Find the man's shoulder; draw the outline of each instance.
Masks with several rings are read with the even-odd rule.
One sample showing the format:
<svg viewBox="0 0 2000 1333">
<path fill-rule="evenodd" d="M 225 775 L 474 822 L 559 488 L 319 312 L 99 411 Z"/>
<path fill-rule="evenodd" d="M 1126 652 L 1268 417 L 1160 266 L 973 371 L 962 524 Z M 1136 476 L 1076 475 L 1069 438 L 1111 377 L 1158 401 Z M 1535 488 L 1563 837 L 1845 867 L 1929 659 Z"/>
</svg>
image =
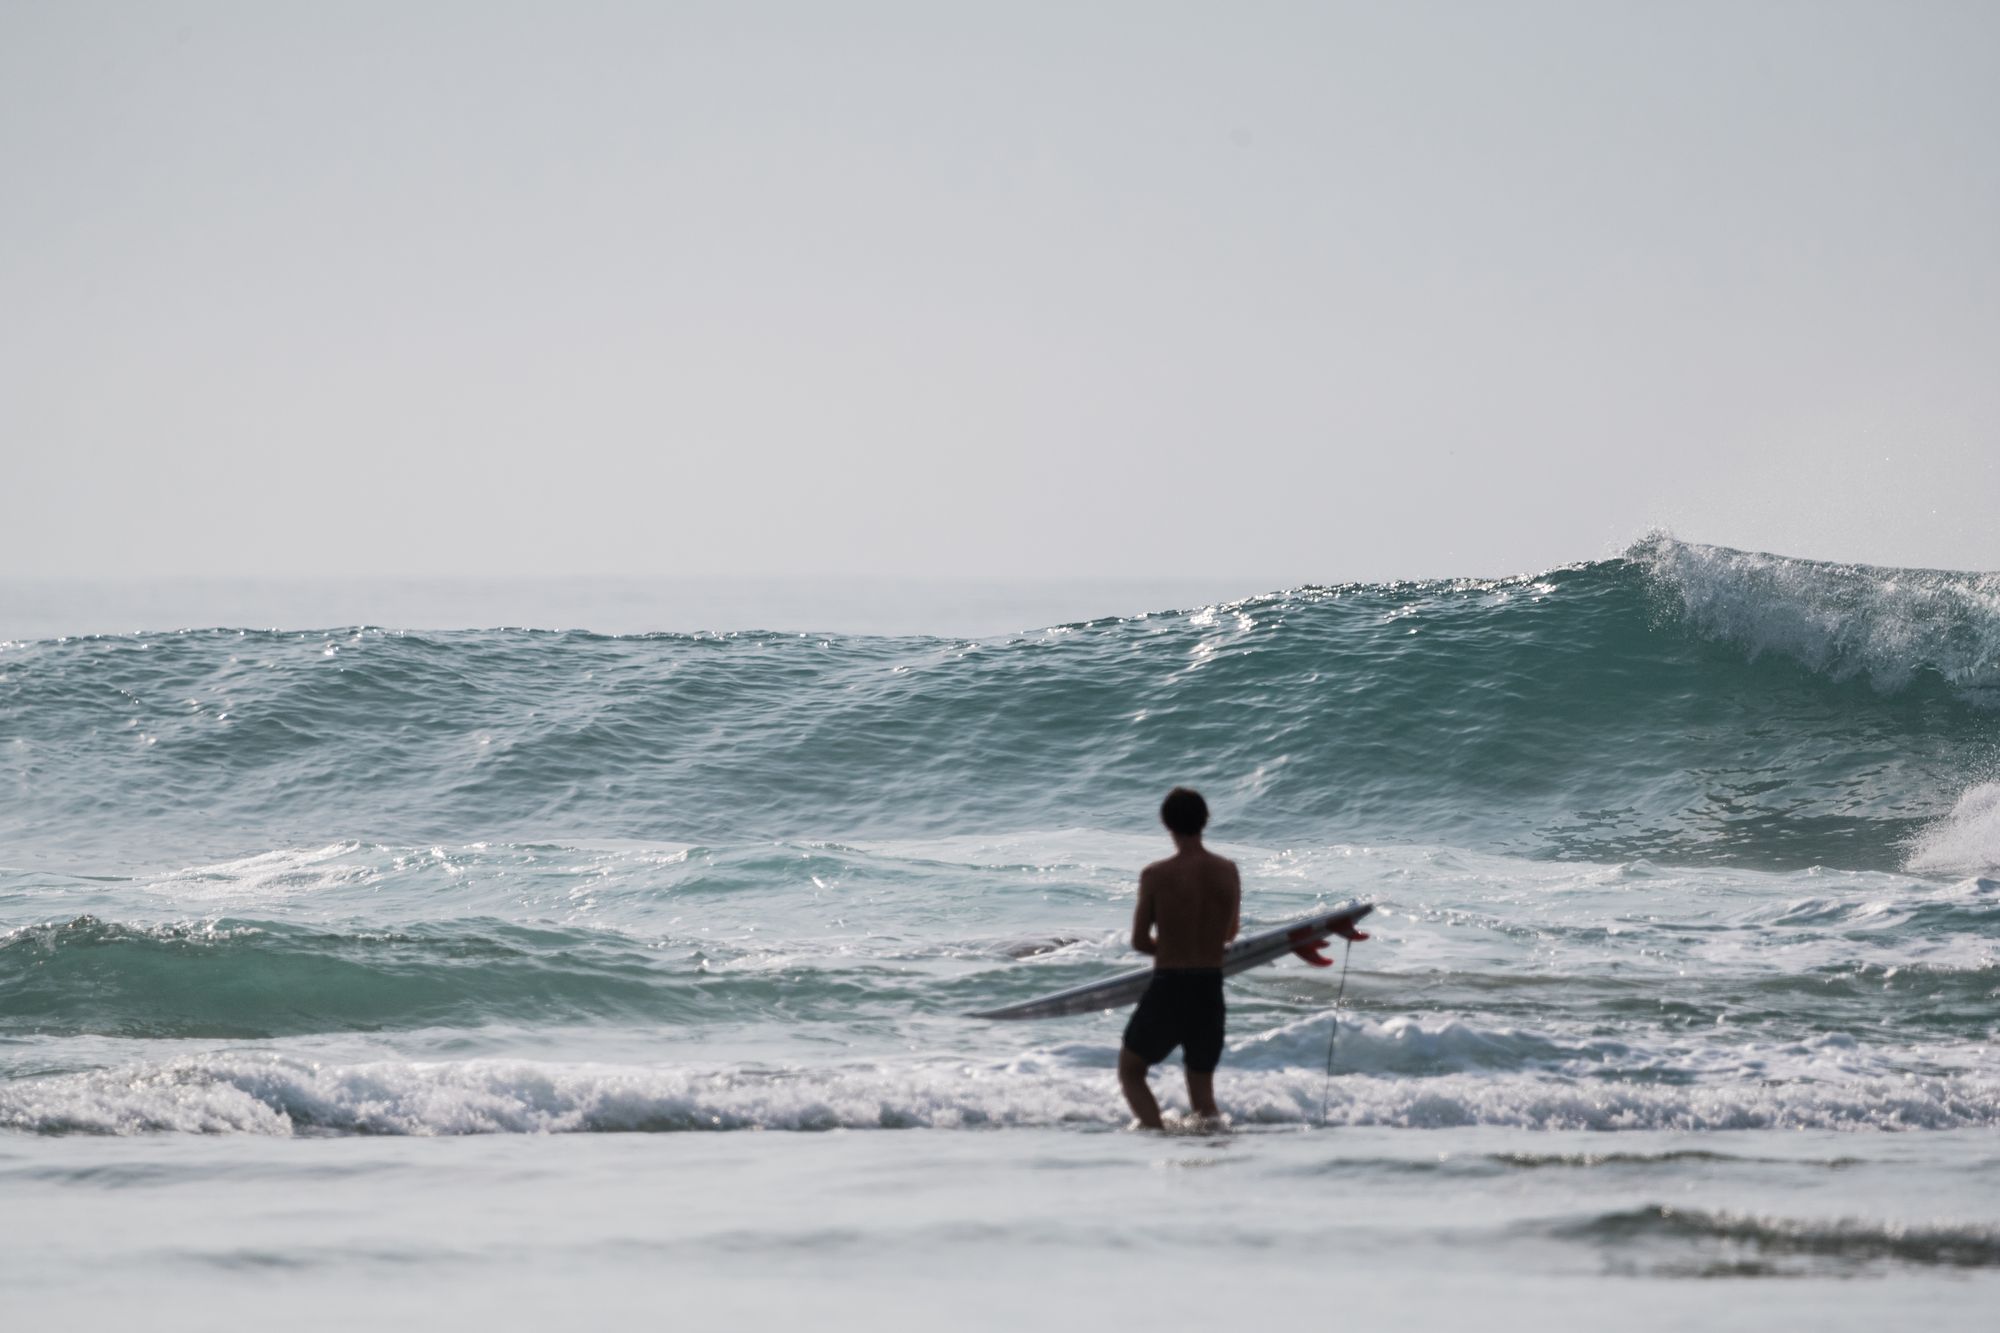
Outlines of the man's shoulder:
<svg viewBox="0 0 2000 1333">
<path fill-rule="evenodd" d="M 1192 855 L 1180 854 L 1155 861 L 1145 866 L 1140 873 L 1141 884 L 1151 883 L 1187 881 L 1200 882 L 1213 872 L 1221 872 L 1232 880 L 1241 878 L 1235 861 L 1204 850 Z"/>
</svg>

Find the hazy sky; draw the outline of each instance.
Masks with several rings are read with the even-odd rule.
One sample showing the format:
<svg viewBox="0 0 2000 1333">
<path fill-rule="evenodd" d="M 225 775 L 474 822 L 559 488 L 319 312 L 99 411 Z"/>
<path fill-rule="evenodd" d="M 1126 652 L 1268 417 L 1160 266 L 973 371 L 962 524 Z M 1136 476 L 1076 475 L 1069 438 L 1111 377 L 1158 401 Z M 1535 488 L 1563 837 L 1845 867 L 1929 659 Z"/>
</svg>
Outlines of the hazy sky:
<svg viewBox="0 0 2000 1333">
<path fill-rule="evenodd" d="M 85 3 L 0 0 L 0 492 L 5 574 L 1250 574 L 1286 582 L 1525 570 L 1613 552 L 1654 524 L 1695 540 L 1873 562 L 2000 568 L 2000 3 L 908 4 Z"/>
</svg>

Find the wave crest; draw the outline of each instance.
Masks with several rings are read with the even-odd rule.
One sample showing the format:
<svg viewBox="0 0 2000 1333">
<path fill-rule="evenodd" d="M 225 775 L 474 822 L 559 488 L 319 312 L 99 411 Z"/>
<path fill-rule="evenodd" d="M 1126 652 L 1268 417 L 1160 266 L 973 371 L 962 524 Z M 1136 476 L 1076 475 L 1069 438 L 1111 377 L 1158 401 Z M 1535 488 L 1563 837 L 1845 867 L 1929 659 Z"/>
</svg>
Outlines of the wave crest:
<svg viewBox="0 0 2000 1333">
<path fill-rule="evenodd" d="M 1888 568 L 1812 561 L 1680 541 L 1665 533 L 1653 533 L 1627 551 L 1653 586 L 1701 633 L 1742 646 L 1752 655 L 1780 653 L 1838 681 L 1860 675 L 1884 691 L 1903 689 L 1919 671 L 1933 670 L 1949 683 L 1989 704 L 2000 705 L 2000 574 Z"/>
</svg>

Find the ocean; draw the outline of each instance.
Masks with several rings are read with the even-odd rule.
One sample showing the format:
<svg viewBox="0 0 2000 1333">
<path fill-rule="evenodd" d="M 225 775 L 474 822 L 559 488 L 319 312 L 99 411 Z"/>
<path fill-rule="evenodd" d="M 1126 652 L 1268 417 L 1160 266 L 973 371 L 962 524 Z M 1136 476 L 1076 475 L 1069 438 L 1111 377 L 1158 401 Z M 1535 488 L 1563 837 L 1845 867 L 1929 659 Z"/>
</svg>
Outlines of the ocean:
<svg viewBox="0 0 2000 1333">
<path fill-rule="evenodd" d="M 1018 627 L 1050 595 L 919 585 L 872 609 L 763 585 L 764 623 L 713 589 L 653 623 L 636 585 L 597 608 L 488 585 L 453 626 L 447 587 L 361 624 L 308 623 L 311 596 L 274 585 L 208 591 L 273 623 L 160 624 L 158 605 L 15 589 L 1 605 L 0 866 L 0 1301 L 10 1326 L 529 1327 L 607 1318 L 822 1327 L 1190 1327 L 1234 1319 L 1365 1321 L 1402 1328 L 1991 1326 L 2000 1256 L 2000 575 L 1817 563 L 1649 536 L 1619 557 L 1510 578 L 1299 587 Z M 1002 1024 L 962 1016 L 1123 970 L 1137 870 L 1169 849 L 1154 812 L 1176 782 L 1206 793 L 1213 846 L 1242 865 L 1246 930 L 1355 897 L 1378 905 L 1344 972 L 1289 961 L 1234 978 L 1218 1093 L 1228 1130 L 1132 1131 L 1113 1074 L 1124 1013 Z M 1164 1104 L 1186 1107 L 1176 1059 L 1155 1074 Z"/>
</svg>

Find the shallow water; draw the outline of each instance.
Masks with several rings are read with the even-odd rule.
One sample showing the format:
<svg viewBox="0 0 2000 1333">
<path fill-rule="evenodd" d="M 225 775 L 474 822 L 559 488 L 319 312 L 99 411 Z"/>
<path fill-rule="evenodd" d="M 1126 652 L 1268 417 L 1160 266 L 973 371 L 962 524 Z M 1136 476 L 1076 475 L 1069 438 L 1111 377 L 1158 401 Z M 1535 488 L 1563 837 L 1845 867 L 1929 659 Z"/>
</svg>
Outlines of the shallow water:
<svg viewBox="0 0 2000 1333">
<path fill-rule="evenodd" d="M 1827 1131 L 1764 1135 L 1362 1129 L 1160 1138 L 1099 1129 L 467 1138 L 265 1138 L 9 1141 L 0 1156 L 8 1199 L 0 1237 L 13 1259 L 9 1306 L 33 1322 L 60 1313 L 186 1329 L 282 1314 L 289 1326 L 336 1329 L 358 1318 L 529 1326 L 544 1320 L 733 1318 L 830 1326 L 1083 1327 L 1135 1316 L 1170 1327 L 1242 1317 L 1246 1305 L 1286 1318 L 1388 1321 L 1398 1326 L 1546 1328 L 1557 1300 L 1566 1323 L 1599 1319 L 1640 1327 L 1898 1326 L 1987 1327 L 2000 1239 L 1989 1209 L 2000 1166 L 1987 1132 L 1856 1137 Z"/>
</svg>

